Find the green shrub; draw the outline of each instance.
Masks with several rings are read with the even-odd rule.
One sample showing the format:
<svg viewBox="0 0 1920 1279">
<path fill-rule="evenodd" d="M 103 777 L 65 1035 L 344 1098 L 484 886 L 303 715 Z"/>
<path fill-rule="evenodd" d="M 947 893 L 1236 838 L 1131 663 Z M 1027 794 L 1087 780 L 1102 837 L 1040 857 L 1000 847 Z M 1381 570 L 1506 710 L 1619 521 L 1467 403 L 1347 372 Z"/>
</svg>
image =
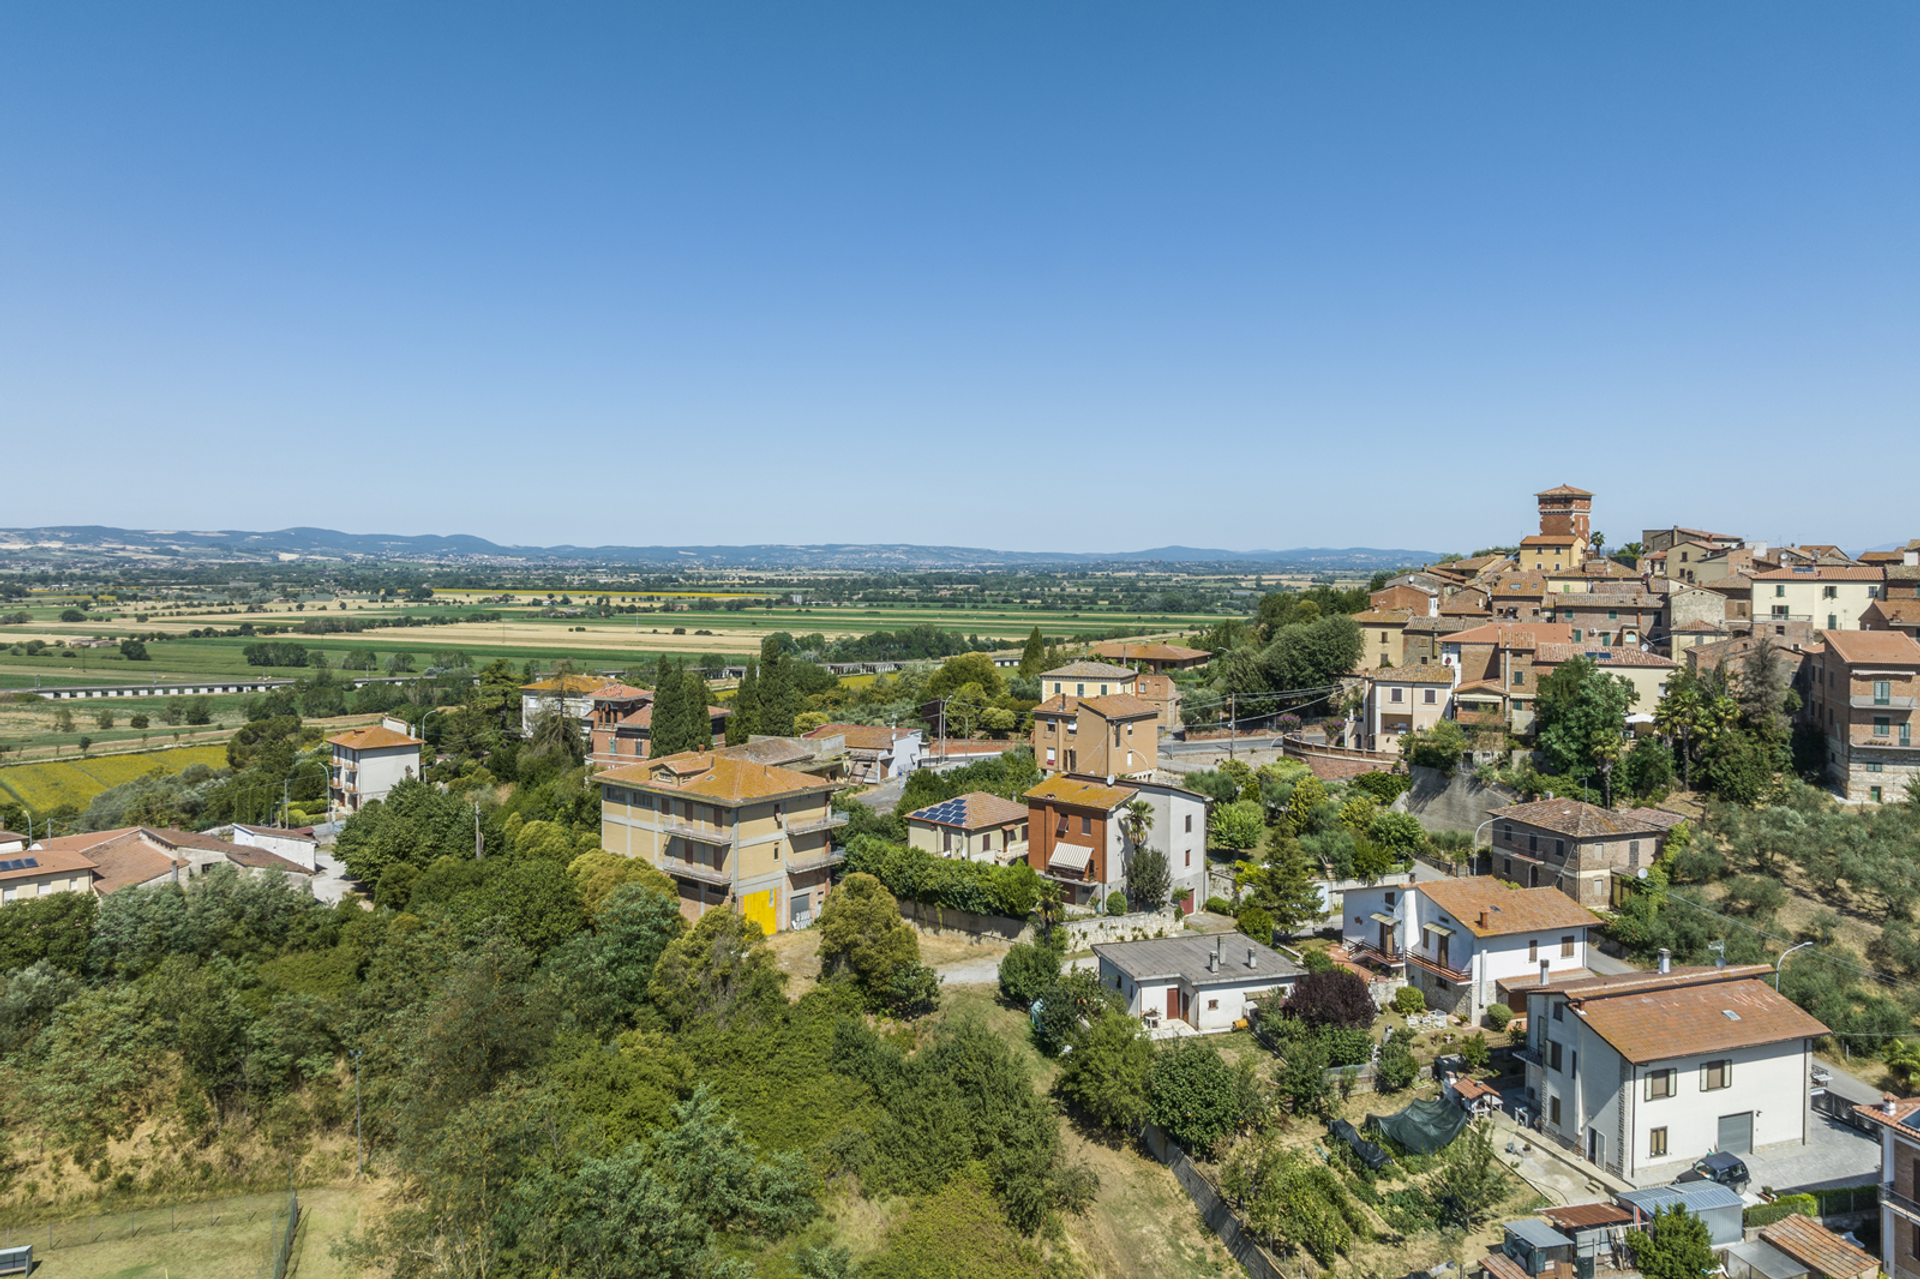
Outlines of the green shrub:
<svg viewBox="0 0 1920 1279">
<path fill-rule="evenodd" d="M 1495 1003 L 1488 1006 L 1486 1013 L 1489 1024 L 1497 1031 L 1504 1031 L 1513 1019 L 1515 1015 L 1512 1009 L 1503 1003 Z"/>
<path fill-rule="evenodd" d="M 1301 957 L 1301 966 L 1308 972 L 1322 972 L 1330 970 L 1334 964 L 1327 952 L 1315 949 L 1303 950 Z"/>
<path fill-rule="evenodd" d="M 1232 905 L 1225 899 L 1217 896 L 1211 896 L 1204 902 L 1204 908 L 1207 912 L 1231 917 L 1234 913 Z"/>
<path fill-rule="evenodd" d="M 1359 775 L 1350 780 L 1349 785 L 1360 790 L 1373 797 L 1382 808 L 1386 807 L 1411 786 L 1411 778 L 1404 774 L 1381 772 L 1376 771 Z"/>
<path fill-rule="evenodd" d="M 1258 906 L 1250 906 L 1243 909 L 1237 917 L 1237 928 L 1243 933 L 1264 945 L 1270 945 L 1273 939 L 1274 923 L 1270 913 Z"/>
<path fill-rule="evenodd" d="M 1426 1003 L 1424 993 L 1416 987 L 1404 986 L 1394 994 L 1391 1004 L 1393 1011 L 1405 1015 L 1416 1014 L 1425 1011 Z"/>
<path fill-rule="evenodd" d="M 1743 1213 L 1743 1225 L 1749 1227 L 1761 1227 L 1773 1224 L 1789 1216 L 1795 1215 L 1818 1216 L 1819 1202 L 1813 1194 L 1791 1194 L 1779 1197 L 1771 1203 L 1758 1205 L 1745 1209 Z"/>
<path fill-rule="evenodd" d="M 1109 915 L 1122 915 L 1127 913 L 1127 899 L 1124 893 L 1114 892 L 1108 895 L 1106 899 L 1106 910 Z"/>
<path fill-rule="evenodd" d="M 1023 918 L 1032 910 L 1038 898 L 1039 877 L 1024 860 L 1002 866 L 949 858 L 891 844 L 873 836 L 857 836 L 849 841 L 845 873 L 867 873 L 878 879 L 896 897 L 950 909 Z"/>
</svg>

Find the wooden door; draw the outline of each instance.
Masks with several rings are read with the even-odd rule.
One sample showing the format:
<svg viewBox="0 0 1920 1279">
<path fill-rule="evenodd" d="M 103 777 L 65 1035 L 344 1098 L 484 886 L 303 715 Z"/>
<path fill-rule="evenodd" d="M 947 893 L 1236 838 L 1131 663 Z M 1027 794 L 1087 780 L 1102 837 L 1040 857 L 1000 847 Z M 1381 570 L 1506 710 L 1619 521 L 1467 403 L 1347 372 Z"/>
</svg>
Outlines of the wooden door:
<svg viewBox="0 0 1920 1279">
<path fill-rule="evenodd" d="M 1181 1004 L 1180 993 L 1177 987 L 1169 987 L 1167 991 L 1167 1018 L 1172 1019 L 1178 1018 L 1181 1014 L 1180 1009 Z"/>
<path fill-rule="evenodd" d="M 1391 926 L 1381 922 L 1378 926 L 1378 949 L 1382 955 L 1389 956 L 1393 955 L 1391 932 Z"/>
</svg>

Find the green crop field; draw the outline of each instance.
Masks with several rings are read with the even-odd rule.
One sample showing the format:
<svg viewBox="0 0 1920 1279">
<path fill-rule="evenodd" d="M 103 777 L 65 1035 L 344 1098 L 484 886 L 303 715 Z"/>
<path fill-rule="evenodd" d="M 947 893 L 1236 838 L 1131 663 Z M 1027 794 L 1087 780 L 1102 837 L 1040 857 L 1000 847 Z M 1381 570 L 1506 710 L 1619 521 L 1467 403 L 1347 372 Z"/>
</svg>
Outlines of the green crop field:
<svg viewBox="0 0 1920 1279">
<path fill-rule="evenodd" d="M 83 809 L 95 796 L 111 788 L 157 770 L 174 775 L 199 762 L 217 768 L 227 764 L 225 746 L 211 745 L 73 760 L 14 765 L 0 768 L 0 791 L 37 814 L 66 804 Z"/>
</svg>

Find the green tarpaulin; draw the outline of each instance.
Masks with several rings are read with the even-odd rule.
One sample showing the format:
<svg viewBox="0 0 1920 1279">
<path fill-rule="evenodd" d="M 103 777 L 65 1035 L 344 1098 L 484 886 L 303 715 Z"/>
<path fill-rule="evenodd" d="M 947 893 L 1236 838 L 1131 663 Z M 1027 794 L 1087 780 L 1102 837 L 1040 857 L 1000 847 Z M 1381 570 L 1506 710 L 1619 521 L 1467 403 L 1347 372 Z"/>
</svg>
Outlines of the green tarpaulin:
<svg viewBox="0 0 1920 1279">
<path fill-rule="evenodd" d="M 1410 1153 L 1424 1155 L 1433 1153 L 1450 1145 L 1472 1118 L 1466 1110 L 1442 1100 L 1413 1101 L 1400 1112 L 1386 1116 L 1368 1115 L 1368 1121 Z"/>
</svg>

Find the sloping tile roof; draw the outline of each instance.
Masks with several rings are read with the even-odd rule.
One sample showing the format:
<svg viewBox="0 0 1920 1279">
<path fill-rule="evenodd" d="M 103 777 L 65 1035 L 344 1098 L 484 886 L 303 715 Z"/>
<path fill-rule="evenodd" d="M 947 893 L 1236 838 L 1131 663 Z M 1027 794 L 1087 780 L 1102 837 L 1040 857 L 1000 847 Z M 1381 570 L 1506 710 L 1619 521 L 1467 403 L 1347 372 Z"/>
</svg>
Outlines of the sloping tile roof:
<svg viewBox="0 0 1920 1279">
<path fill-rule="evenodd" d="M 1558 928 L 1596 926 L 1602 921 L 1555 887 L 1516 889 L 1489 875 L 1427 882 L 1412 886 L 1477 937 L 1502 936 Z M 1483 910 L 1489 917 L 1484 927 L 1479 918 Z"/>
<path fill-rule="evenodd" d="M 1537 493 L 1535 497 L 1550 496 L 1594 496 L 1591 492 L 1574 487 L 1563 483 L 1562 485 Z"/>
<path fill-rule="evenodd" d="M 1094 655 L 1122 660 L 1169 661 L 1187 661 L 1210 658 L 1212 654 L 1205 650 L 1194 649 L 1163 643 L 1140 643 L 1125 641 L 1107 641 L 1093 646 Z"/>
<path fill-rule="evenodd" d="M 1876 601 L 1870 606 L 1868 611 L 1877 613 L 1890 624 L 1902 626 L 1920 625 L 1920 600 L 1912 599 L 1882 599 Z"/>
<path fill-rule="evenodd" d="M 1123 785 L 1107 785 L 1101 782 L 1065 774 L 1054 774 L 1026 792 L 1025 797 L 1031 801 L 1049 801 L 1082 807 L 1088 807 L 1110 812 L 1133 799 L 1137 792 L 1131 787 Z"/>
<path fill-rule="evenodd" d="M 1026 821 L 1031 813 L 1027 805 L 982 792 L 969 792 L 955 798 L 908 814 L 908 820 L 915 820 L 972 831 Z"/>
<path fill-rule="evenodd" d="M 1848 565 L 1816 565 L 1809 568 L 1795 569 L 1791 568 L 1755 573 L 1753 579 L 1760 582 L 1821 581 L 1851 581 L 1876 582 L 1884 580 L 1885 572 L 1882 568 L 1873 566 Z"/>
<path fill-rule="evenodd" d="M 317 842 L 311 827 L 295 828 L 285 828 L 257 825 L 234 823 L 234 829 L 260 835 L 283 839 L 291 839 L 311 843 Z"/>
<path fill-rule="evenodd" d="M 129 832 L 117 839 L 93 848 L 87 855 L 95 864 L 97 877 L 93 886 L 95 892 L 102 896 L 123 888 L 143 884 L 189 866 L 187 860 L 175 858 L 139 838 L 138 832 Z"/>
<path fill-rule="evenodd" d="M 1111 694 L 1083 699 L 1078 704 L 1108 720 L 1141 718 L 1159 715 L 1155 706 L 1129 694 Z"/>
<path fill-rule="evenodd" d="M 1578 539 L 1572 535 L 1546 534 L 1535 534 L 1521 538 L 1519 545 L 1572 546 Z"/>
<path fill-rule="evenodd" d="M 1668 828 L 1672 823 L 1657 824 L 1633 811 L 1610 810 L 1585 802 L 1565 798 L 1510 805 L 1494 811 L 1492 815 L 1502 820 L 1509 820 L 1581 839 L 1601 837 L 1613 838 L 1639 834 L 1656 834 Z"/>
<path fill-rule="evenodd" d="M 296 875 L 312 875 L 318 872 L 263 849 L 242 846 L 227 854 L 228 860 L 238 865 L 256 869 L 273 869 Z"/>
<path fill-rule="evenodd" d="M 636 700 L 653 697 L 654 693 L 650 690 L 634 687 L 618 681 L 598 687 L 593 694 L 593 701 L 619 701 Z"/>
<path fill-rule="evenodd" d="M 800 772 L 710 752 L 687 752 L 607 770 L 592 777 L 595 783 L 626 786 L 655 793 L 695 797 L 729 806 L 784 796 L 835 789 L 835 784 Z M 681 780 L 655 778 L 661 771 Z"/>
<path fill-rule="evenodd" d="M 1697 966 L 1676 965 L 1666 974 L 1648 970 L 1634 970 L 1618 974 L 1588 975 L 1579 978 L 1557 976 L 1545 986 L 1531 985 L 1524 987 L 1529 993 L 1602 994 L 1645 988 L 1660 988 L 1740 980 L 1771 975 L 1771 965 L 1730 965 L 1724 968 L 1709 965 Z"/>
<path fill-rule="evenodd" d="M 80 852 L 70 849 L 45 849 L 36 847 L 29 850 L 5 853 L 0 859 L 10 861 L 32 859 L 37 865 L 9 871 L 0 871 L 0 879 L 28 878 L 51 873 L 56 874 L 84 871 L 91 873 L 95 866 L 94 862 Z"/>
<path fill-rule="evenodd" d="M 727 757 L 739 758 L 762 764 L 777 766 L 813 761 L 818 757 L 815 752 L 800 744 L 799 739 L 769 736 L 750 739 L 747 743 L 714 748 L 715 754 Z"/>
<path fill-rule="evenodd" d="M 1403 683 L 1449 685 L 1453 679 L 1453 668 L 1442 664 L 1411 664 L 1398 667 L 1360 672 L 1364 677 L 1375 683 Z"/>
<path fill-rule="evenodd" d="M 423 741 L 389 729 L 380 724 L 347 731 L 327 739 L 328 743 L 354 750 L 362 750 L 425 745 Z"/>
<path fill-rule="evenodd" d="M 1834 1279 L 1849 1279 L 1853 1276 L 1877 1273 L 1878 1259 L 1848 1243 L 1836 1234 L 1804 1215 L 1795 1214 L 1759 1230 L 1760 1239 L 1786 1253 L 1819 1274 Z"/>
<path fill-rule="evenodd" d="M 589 694 L 612 682 L 603 677 L 574 674 L 550 678 L 521 686 L 522 692 L 559 693 L 563 695 L 576 695 Z"/>
<path fill-rule="evenodd" d="M 1570 624 L 1560 623 L 1507 621 L 1493 623 L 1458 632 L 1446 637 L 1447 643 L 1500 645 L 1512 649 L 1532 649 L 1538 643 L 1571 644 L 1571 628 Z"/>
<path fill-rule="evenodd" d="M 1370 609 L 1363 612 L 1352 614 L 1352 620 L 1363 625 L 1402 625 L 1414 614 L 1408 609 Z"/>
<path fill-rule="evenodd" d="M 891 752 L 898 741 L 911 735 L 911 731 L 884 726 L 871 726 L 840 723 L 830 723 L 801 735 L 808 738 L 844 736 L 848 749 L 870 751 Z"/>
<path fill-rule="evenodd" d="M 1136 674 L 1131 668 L 1090 661 L 1076 661 L 1065 666 L 1044 672 L 1039 677 L 1043 679 L 1079 680 L 1087 679 L 1131 680 Z"/>
<path fill-rule="evenodd" d="M 618 725 L 650 729 L 652 716 L 657 703 L 650 702 L 621 716 L 618 721 Z M 709 706 L 707 710 L 710 721 L 726 718 L 731 714 L 730 708 L 722 706 Z"/>
<path fill-rule="evenodd" d="M 1825 1035 L 1830 1029 L 1757 979 L 1737 981 L 1568 997 L 1586 1024 L 1628 1060 L 1636 1064 Z"/>
<path fill-rule="evenodd" d="M 1842 660 L 1850 664 L 1920 664 L 1920 644 L 1912 637 L 1901 631 L 1849 631 L 1832 630 L 1824 632 L 1826 644 Z"/>
<path fill-rule="evenodd" d="M 1591 658 L 1600 666 L 1669 668 L 1677 665 L 1670 659 L 1632 647 L 1588 647 L 1583 644 L 1539 643 L 1534 660 L 1541 665 L 1556 665 L 1581 657 Z"/>
</svg>

